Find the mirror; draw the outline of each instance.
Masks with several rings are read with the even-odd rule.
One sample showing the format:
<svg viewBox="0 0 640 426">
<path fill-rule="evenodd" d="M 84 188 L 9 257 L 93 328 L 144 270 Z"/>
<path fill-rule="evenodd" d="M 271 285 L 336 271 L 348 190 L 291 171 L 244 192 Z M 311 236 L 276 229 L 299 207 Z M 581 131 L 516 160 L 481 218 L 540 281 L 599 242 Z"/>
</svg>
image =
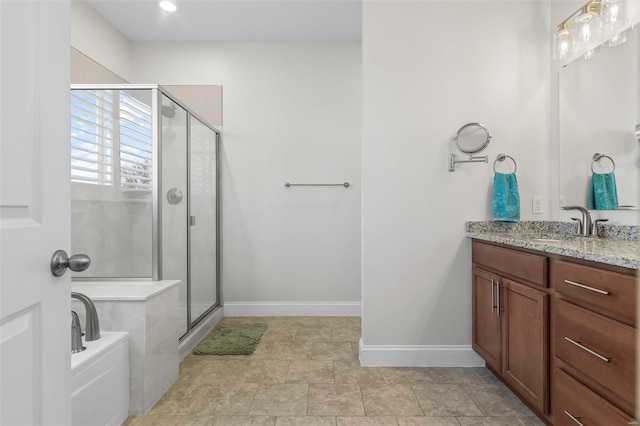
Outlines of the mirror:
<svg viewBox="0 0 640 426">
<path fill-rule="evenodd" d="M 486 127 L 479 123 L 468 123 L 460 128 L 454 138 L 458 149 L 462 152 L 470 155 L 479 153 L 487 147 L 490 141 L 491 137 Z"/>
<path fill-rule="evenodd" d="M 486 127 L 482 124 L 473 122 L 474 123 L 468 123 L 463 126 L 457 131 L 456 135 L 452 137 L 451 141 L 454 142 L 458 150 L 470 156 L 467 160 L 456 160 L 455 154 L 449 153 L 448 171 L 455 172 L 455 165 L 459 163 L 469 163 L 488 162 L 488 156 L 478 156 L 474 155 L 484 150 L 489 144 L 491 137 Z"/>
<path fill-rule="evenodd" d="M 600 46 L 600 54 L 588 60 L 580 59 L 573 61 L 560 71 L 559 92 L 559 129 L 560 151 L 559 166 L 560 204 L 587 206 L 593 172 L 603 175 L 615 171 L 615 188 L 617 192 L 617 209 L 636 209 L 640 206 L 639 193 L 639 171 L 640 143 L 636 134 L 636 125 L 640 123 L 640 65 L 640 31 L 626 31 L 627 43 L 613 47 Z M 595 205 L 595 209 L 608 209 L 606 202 L 602 208 Z M 595 186 L 600 181 L 594 179 Z"/>
</svg>

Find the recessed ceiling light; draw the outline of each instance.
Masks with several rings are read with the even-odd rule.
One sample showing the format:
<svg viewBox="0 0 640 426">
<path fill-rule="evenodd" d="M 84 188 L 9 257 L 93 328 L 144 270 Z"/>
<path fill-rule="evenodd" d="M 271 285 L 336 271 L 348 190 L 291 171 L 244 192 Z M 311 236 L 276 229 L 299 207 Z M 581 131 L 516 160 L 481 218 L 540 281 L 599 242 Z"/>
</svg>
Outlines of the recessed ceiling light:
<svg viewBox="0 0 640 426">
<path fill-rule="evenodd" d="M 177 9 L 177 7 L 175 3 L 171 1 L 161 1 L 159 4 L 160 8 L 161 8 L 166 11 L 171 12 L 175 12 Z"/>
</svg>

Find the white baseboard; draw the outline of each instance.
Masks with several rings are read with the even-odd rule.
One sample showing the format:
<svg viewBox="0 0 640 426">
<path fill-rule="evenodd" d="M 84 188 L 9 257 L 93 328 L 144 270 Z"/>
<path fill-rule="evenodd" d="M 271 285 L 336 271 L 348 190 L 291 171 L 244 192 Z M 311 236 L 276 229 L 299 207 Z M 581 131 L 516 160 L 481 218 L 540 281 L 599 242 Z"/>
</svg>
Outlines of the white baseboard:
<svg viewBox="0 0 640 426">
<path fill-rule="evenodd" d="M 207 335 L 224 316 L 224 311 L 222 307 L 218 307 L 210 314 L 198 324 L 195 328 L 191 330 L 190 334 L 184 337 L 179 343 L 179 356 L 181 360 L 194 349 L 197 344 Z"/>
<path fill-rule="evenodd" d="M 360 316 L 361 312 L 361 306 L 360 302 L 224 302 L 224 314 L 231 317 L 240 316 Z"/>
<path fill-rule="evenodd" d="M 360 362 L 362 366 L 423 367 L 480 367 L 485 366 L 485 361 L 473 350 L 471 346 L 463 345 L 407 345 L 403 346 L 381 345 L 364 345 L 360 338 L 359 349 Z"/>
</svg>

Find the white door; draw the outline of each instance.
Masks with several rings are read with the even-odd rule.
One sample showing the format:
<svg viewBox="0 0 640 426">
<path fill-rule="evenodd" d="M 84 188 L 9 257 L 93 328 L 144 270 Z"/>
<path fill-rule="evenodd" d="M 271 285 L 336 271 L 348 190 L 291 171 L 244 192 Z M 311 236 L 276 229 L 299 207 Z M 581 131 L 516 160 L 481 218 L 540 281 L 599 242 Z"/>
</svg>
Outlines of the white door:
<svg viewBox="0 0 640 426">
<path fill-rule="evenodd" d="M 68 0 L 0 0 L 0 380 L 0 424 L 4 426 L 23 425 L 70 425 L 70 283 L 69 272 L 60 278 L 53 277 L 49 268 L 50 257 L 58 249 L 70 250 L 69 115 L 70 49 Z"/>
</svg>

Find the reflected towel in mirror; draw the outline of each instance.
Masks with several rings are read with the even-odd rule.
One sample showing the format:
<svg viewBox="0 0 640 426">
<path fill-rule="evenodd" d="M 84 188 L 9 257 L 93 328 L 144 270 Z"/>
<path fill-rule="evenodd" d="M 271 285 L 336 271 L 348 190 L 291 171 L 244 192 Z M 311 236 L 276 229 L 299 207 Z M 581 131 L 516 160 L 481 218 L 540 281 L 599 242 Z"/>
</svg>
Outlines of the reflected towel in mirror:
<svg viewBox="0 0 640 426">
<path fill-rule="evenodd" d="M 591 178 L 587 203 L 587 208 L 593 210 L 615 210 L 618 206 L 618 200 L 616 182 L 614 172 L 608 173 L 593 173 Z"/>
<path fill-rule="evenodd" d="M 516 222 L 520 221 L 520 200 L 517 179 L 515 173 L 504 174 L 496 172 L 494 176 L 494 180 L 492 206 L 493 215 L 495 221 Z"/>
</svg>

